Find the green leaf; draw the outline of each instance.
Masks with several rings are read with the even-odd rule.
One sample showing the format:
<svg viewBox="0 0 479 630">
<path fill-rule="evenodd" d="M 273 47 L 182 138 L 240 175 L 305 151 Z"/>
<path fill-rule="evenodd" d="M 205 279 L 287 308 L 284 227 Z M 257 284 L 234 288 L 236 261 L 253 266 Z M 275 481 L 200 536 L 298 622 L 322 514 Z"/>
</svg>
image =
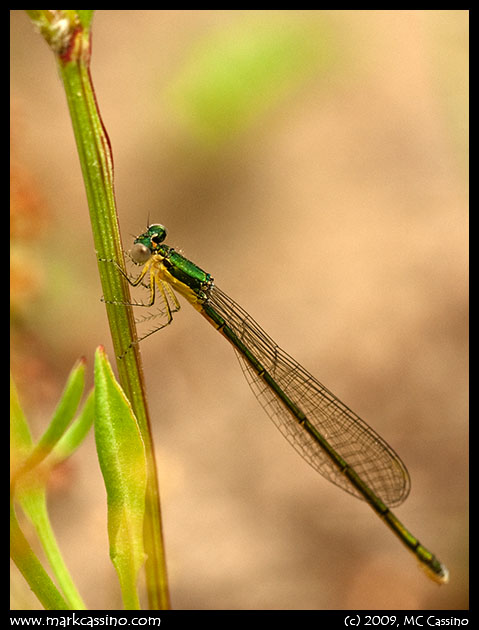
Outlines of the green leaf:
<svg viewBox="0 0 479 630">
<path fill-rule="evenodd" d="M 49 426 L 35 446 L 27 459 L 22 466 L 22 474 L 36 467 L 51 451 L 63 434 L 75 414 L 83 392 L 85 379 L 85 359 L 80 359 L 75 365 L 72 370 L 59 403 L 55 411 Z"/>
<path fill-rule="evenodd" d="M 71 456 L 76 449 L 80 446 L 89 431 L 94 419 L 94 408 L 95 402 L 93 389 L 88 396 L 78 416 L 68 429 L 64 433 L 55 446 L 50 456 L 52 460 L 53 465 L 57 464 Z"/>
<path fill-rule="evenodd" d="M 95 437 L 100 465 L 106 487 L 108 507 L 108 529 L 110 548 L 110 556 L 119 578 L 125 609 L 139 609 L 139 601 L 136 586 L 138 573 L 145 559 L 143 540 L 143 530 L 145 510 L 145 496 L 147 481 L 147 465 L 144 446 L 135 416 L 129 402 L 115 378 L 103 348 L 99 347 L 95 357 Z"/>
</svg>

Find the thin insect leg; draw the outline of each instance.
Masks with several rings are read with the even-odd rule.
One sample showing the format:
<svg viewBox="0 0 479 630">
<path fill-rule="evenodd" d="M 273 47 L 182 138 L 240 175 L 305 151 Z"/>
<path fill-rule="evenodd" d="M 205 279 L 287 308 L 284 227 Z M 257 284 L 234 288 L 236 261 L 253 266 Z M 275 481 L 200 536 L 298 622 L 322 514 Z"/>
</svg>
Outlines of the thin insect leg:
<svg viewBox="0 0 479 630">
<path fill-rule="evenodd" d="M 146 264 L 140 274 L 136 279 L 132 279 L 125 271 L 123 271 L 116 261 L 111 261 L 115 263 L 118 269 L 132 287 L 136 287 L 143 282 L 146 274 L 150 271 L 150 278 L 149 285 L 143 285 L 150 290 L 150 298 L 147 303 L 141 302 L 133 302 L 110 300 L 112 301 L 105 300 L 102 296 L 101 300 L 105 303 L 109 304 L 137 306 L 144 307 L 151 307 L 155 302 L 155 285 L 153 272 L 149 263 Z"/>
<path fill-rule="evenodd" d="M 166 294 L 167 300 L 163 299 L 163 302 L 167 302 L 169 306 L 169 313 L 172 314 L 178 312 L 180 309 L 180 304 L 175 293 L 169 285 L 165 283 L 162 283 L 162 286 Z M 168 310 L 158 307 L 158 310 L 155 312 L 151 312 L 145 315 L 135 318 L 135 324 L 143 324 L 148 321 L 155 319 L 160 315 L 163 317 L 168 314 Z M 158 331 L 158 327 L 154 329 Z"/>
<path fill-rule="evenodd" d="M 123 359 L 132 347 L 142 341 L 146 338 L 170 324 L 173 319 L 173 313 L 177 312 L 180 308 L 180 304 L 174 292 L 170 286 L 159 279 L 151 272 L 150 280 L 151 290 L 150 304 L 135 304 L 135 306 L 139 305 L 144 306 L 152 306 L 155 302 L 156 296 L 155 285 L 157 284 L 159 288 L 161 297 L 165 307 L 162 315 L 166 314 L 167 320 L 164 324 L 156 327 L 146 333 L 130 344 L 123 354 L 118 357 L 119 359 Z M 153 314 L 150 319 L 153 319 L 157 314 Z M 150 318 L 144 318 L 146 319 L 141 321 L 146 321 Z M 169 304 L 171 299 L 172 305 Z"/>
<path fill-rule="evenodd" d="M 121 267 L 117 264 L 118 269 L 121 273 L 126 279 L 131 286 L 136 287 L 141 283 L 143 279 L 150 269 L 151 266 L 149 262 L 144 265 L 144 267 L 139 275 L 136 279 L 132 279 Z M 151 285 L 151 279 L 150 282 Z"/>
<path fill-rule="evenodd" d="M 134 265 L 137 266 L 143 266 L 144 263 L 137 262 L 132 256 L 130 252 L 125 250 L 124 249 L 124 254 L 126 258 L 128 258 L 129 262 Z M 149 289 L 149 283 L 142 281 L 141 283 L 145 288 Z M 128 275 L 128 279 L 130 279 L 131 275 Z"/>
<path fill-rule="evenodd" d="M 154 305 L 155 301 L 155 278 L 152 268 L 150 271 L 150 279 L 149 283 L 150 295 L 150 299 L 148 303 L 141 303 L 142 306 L 150 307 Z M 131 281 L 131 279 L 127 278 L 129 283 L 133 286 L 138 286 L 142 281 L 145 275 L 148 270 L 149 266 L 150 265 L 146 264 L 144 269 L 135 281 Z"/>
<path fill-rule="evenodd" d="M 104 262 L 113 263 L 117 268 L 119 272 L 123 275 L 130 285 L 135 287 L 139 285 L 149 270 L 151 265 L 150 261 L 145 264 L 143 268 L 138 277 L 134 279 L 126 272 L 125 272 L 115 259 L 106 259 L 98 258 L 99 262 Z M 132 257 L 128 255 L 130 258 Z M 133 260 L 134 264 L 136 264 Z"/>
<path fill-rule="evenodd" d="M 170 285 L 162 282 L 161 284 L 163 289 L 168 295 L 171 299 L 172 302 L 174 306 L 175 307 L 169 310 L 171 314 L 180 310 L 180 304 L 176 295 L 176 294 Z"/>
<path fill-rule="evenodd" d="M 172 322 L 174 313 L 180 310 L 180 305 L 176 296 L 170 286 L 152 275 L 151 282 L 153 284 L 157 283 L 160 290 L 161 296 L 165 305 L 165 312 L 168 320 L 163 324 L 152 329 L 138 339 L 138 342 L 142 341 L 149 336 L 167 326 Z M 168 297 L 172 299 L 174 308 L 171 307 Z"/>
</svg>

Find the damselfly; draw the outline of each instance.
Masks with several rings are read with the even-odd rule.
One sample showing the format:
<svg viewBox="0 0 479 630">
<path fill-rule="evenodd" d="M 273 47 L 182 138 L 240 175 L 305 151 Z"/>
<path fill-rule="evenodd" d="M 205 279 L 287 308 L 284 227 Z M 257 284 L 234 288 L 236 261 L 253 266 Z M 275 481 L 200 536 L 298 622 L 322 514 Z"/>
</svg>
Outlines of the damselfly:
<svg viewBox="0 0 479 630">
<path fill-rule="evenodd" d="M 167 230 L 161 224 L 153 224 L 135 240 L 130 255 L 133 262 L 144 267 L 138 277 L 132 279 L 119 268 L 132 286 L 145 285 L 150 290 L 148 303 L 134 303 L 135 306 L 152 307 L 159 296 L 163 303 L 166 323 L 150 331 L 145 337 L 171 322 L 173 313 L 180 308 L 175 292 L 179 293 L 215 327 L 233 346 L 250 386 L 265 410 L 284 436 L 311 466 L 327 479 L 349 493 L 366 501 L 416 557 L 429 576 L 441 584 L 448 581 L 448 569 L 408 531 L 389 508 L 402 504 L 409 492 L 410 480 L 406 467 L 391 447 L 357 415 L 272 340 L 247 312 L 215 285 L 213 277 L 164 242 Z"/>
</svg>

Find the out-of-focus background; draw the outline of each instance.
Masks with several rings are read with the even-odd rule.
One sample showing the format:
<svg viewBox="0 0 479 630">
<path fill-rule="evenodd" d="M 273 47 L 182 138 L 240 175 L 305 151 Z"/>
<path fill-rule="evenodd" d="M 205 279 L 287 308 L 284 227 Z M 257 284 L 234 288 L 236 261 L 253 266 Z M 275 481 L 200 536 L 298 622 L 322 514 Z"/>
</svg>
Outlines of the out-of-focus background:
<svg viewBox="0 0 479 630">
<path fill-rule="evenodd" d="M 461 609 L 468 608 L 468 470 L 467 375 L 468 251 L 467 247 L 468 162 L 468 13 L 464 11 L 383 11 L 133 10 L 96 12 L 93 23 L 92 74 L 101 113 L 113 147 L 117 204 L 125 250 L 149 220 L 167 225 L 169 242 L 214 276 L 217 284 L 250 312 L 275 340 L 386 438 L 406 463 L 412 478 L 411 496 L 395 513 L 450 569 L 450 585 L 438 587 L 417 568 L 416 561 L 366 505 L 319 477 L 283 439 L 252 396 L 230 346 L 186 303 L 171 326 L 144 342 L 142 352 L 157 451 L 172 604 L 177 609 Z M 22 11 L 11 12 L 12 184 L 12 365 L 20 396 L 37 437 L 44 429 L 75 359 L 84 354 L 91 370 L 95 348 L 103 343 L 114 362 L 95 258 L 86 199 L 65 99 L 52 54 Z M 81 449 L 52 477 L 49 504 L 59 541 L 80 591 L 91 609 L 121 608 L 118 583 L 108 556 L 105 493 L 91 434 Z M 14 567 L 13 608 L 36 608 L 40 606 Z"/>
</svg>

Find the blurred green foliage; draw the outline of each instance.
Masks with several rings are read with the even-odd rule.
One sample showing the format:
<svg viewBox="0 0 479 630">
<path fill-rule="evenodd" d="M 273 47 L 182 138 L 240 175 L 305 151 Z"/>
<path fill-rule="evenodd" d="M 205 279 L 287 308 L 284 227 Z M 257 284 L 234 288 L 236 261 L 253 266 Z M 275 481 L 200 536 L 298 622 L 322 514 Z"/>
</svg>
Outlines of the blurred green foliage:
<svg viewBox="0 0 479 630">
<path fill-rule="evenodd" d="M 330 70 L 334 57 L 333 36 L 329 23 L 316 21 L 276 19 L 272 21 L 270 15 L 267 21 L 246 20 L 210 34 L 194 46 L 182 69 L 175 77 L 166 92 L 166 97 L 174 116 L 180 118 L 188 133 L 200 143 L 210 147 L 220 145 L 268 113 L 276 104 L 299 88 L 308 79 L 315 75 L 325 74 Z"/>
</svg>

